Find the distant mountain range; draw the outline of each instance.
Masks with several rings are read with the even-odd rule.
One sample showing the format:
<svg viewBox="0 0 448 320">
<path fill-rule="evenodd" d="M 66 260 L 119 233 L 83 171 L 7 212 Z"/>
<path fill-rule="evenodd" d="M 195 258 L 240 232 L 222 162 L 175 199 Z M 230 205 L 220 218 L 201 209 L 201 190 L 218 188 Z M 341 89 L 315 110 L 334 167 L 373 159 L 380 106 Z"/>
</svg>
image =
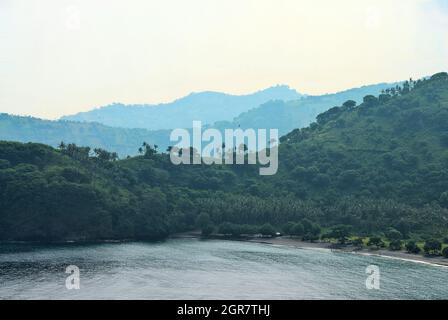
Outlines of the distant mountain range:
<svg viewBox="0 0 448 320">
<path fill-rule="evenodd" d="M 395 86 L 395 83 L 383 83 L 320 96 L 304 96 L 286 86 L 277 86 L 251 95 L 237 96 L 207 92 L 192 94 L 169 105 L 149 106 L 133 106 L 115 105 L 94 110 L 77 116 L 62 117 L 67 120 L 52 121 L 33 118 L 0 114 L 0 140 L 43 143 L 55 147 L 62 141 L 93 148 L 101 148 L 117 152 L 120 157 L 136 155 L 140 146 L 144 142 L 158 145 L 160 151 L 165 151 L 168 146 L 172 144 L 169 140 L 170 129 L 178 127 L 190 128 L 193 120 L 202 120 L 205 124 L 215 118 L 215 123 L 207 125 L 222 130 L 228 128 L 277 128 L 282 136 L 297 128 L 303 128 L 313 122 L 319 114 L 350 99 L 360 103 L 365 95 L 378 95 L 382 90 Z M 156 128 L 167 127 L 167 129 L 149 130 L 137 127 L 152 125 Z M 229 115 L 234 114 L 235 110 L 244 111 L 228 121 Z M 159 118 L 160 122 L 145 120 L 145 118 Z M 260 101 L 260 105 L 252 108 L 248 103 L 254 104 Z M 197 101 L 189 106 L 188 101 Z M 105 118 L 94 118 L 103 114 Z M 113 127 L 121 123 L 122 127 Z M 76 119 L 80 121 L 67 121 Z"/>
<path fill-rule="evenodd" d="M 6 114 L 0 114 L 0 140 L 23 142 L 34 142 L 43 143 L 55 147 L 59 145 L 61 141 L 68 143 L 74 143 L 80 146 L 88 146 L 92 148 L 102 148 L 108 150 L 117 152 L 122 157 L 129 155 L 136 155 L 143 141 L 152 145 L 157 144 L 166 147 L 169 143 L 169 135 L 170 131 L 150 131 L 143 129 L 117 128 L 107 126 L 97 123 L 87 123 L 64 121 L 58 121 L 44 120 L 31 117 L 14 116 Z"/>
<path fill-rule="evenodd" d="M 317 96 L 304 96 L 302 99 L 291 101 L 282 100 L 270 101 L 256 108 L 250 110 L 241 114 L 232 121 L 217 122 L 214 126 L 220 129 L 241 127 L 242 128 L 264 128 L 268 129 L 272 128 L 279 129 L 279 134 L 284 135 L 297 128 L 303 128 L 315 121 L 317 116 L 322 113 L 335 106 L 341 106 L 346 100 L 353 100 L 359 104 L 362 102 L 364 97 L 368 95 L 379 95 L 381 91 L 398 85 L 400 83 L 381 83 L 379 84 L 371 85 L 355 88 L 332 94 L 328 94 Z"/>
<path fill-rule="evenodd" d="M 82 122 L 98 122 L 112 127 L 133 128 L 142 128 L 151 130 L 155 130 L 179 128 L 189 128 L 194 120 L 199 120 L 206 124 L 212 124 L 218 121 L 231 121 L 240 114 L 271 100 L 282 100 L 286 101 L 300 99 L 303 95 L 285 85 L 278 85 L 252 94 L 244 95 L 233 95 L 217 92 L 206 92 L 194 93 L 170 103 L 155 105 L 126 105 L 118 103 L 98 108 L 90 111 L 62 117 L 61 120 L 77 121 Z"/>
</svg>

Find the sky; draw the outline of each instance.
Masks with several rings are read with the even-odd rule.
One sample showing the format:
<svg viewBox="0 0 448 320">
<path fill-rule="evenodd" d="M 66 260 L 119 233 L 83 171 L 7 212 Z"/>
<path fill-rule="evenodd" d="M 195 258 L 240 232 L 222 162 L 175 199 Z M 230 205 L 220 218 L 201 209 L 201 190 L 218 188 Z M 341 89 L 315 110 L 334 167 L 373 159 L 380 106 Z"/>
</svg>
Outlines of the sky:
<svg viewBox="0 0 448 320">
<path fill-rule="evenodd" d="M 410 77 L 417 78 L 448 70 L 448 0 L 176 0 L 0 0 L 0 112 L 52 119 L 116 102 L 131 104 L 168 102 L 193 92 L 210 90 L 238 94 L 250 93 L 278 84 L 286 84 L 304 94 L 323 94 L 374 83 L 402 80 Z"/>
</svg>

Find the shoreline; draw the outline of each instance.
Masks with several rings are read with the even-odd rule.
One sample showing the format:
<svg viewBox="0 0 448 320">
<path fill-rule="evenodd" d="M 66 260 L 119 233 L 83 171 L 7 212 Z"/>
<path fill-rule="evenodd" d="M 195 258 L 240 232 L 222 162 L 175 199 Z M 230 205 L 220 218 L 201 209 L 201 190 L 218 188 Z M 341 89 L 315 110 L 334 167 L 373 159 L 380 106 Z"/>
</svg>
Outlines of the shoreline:
<svg viewBox="0 0 448 320">
<path fill-rule="evenodd" d="M 203 237 L 198 233 L 193 232 L 189 233 L 183 233 L 174 235 L 170 238 L 176 239 L 187 238 L 192 238 L 208 240 L 218 240 L 237 241 L 262 244 L 284 246 L 300 249 L 318 250 L 319 249 L 328 250 L 341 253 L 355 254 L 367 256 L 373 256 L 385 258 L 394 259 L 416 263 L 431 265 L 441 267 L 448 267 L 448 259 L 441 257 L 430 257 L 417 254 L 408 253 L 404 250 L 396 251 L 392 251 L 384 249 L 372 250 L 366 248 L 358 249 L 351 246 L 343 246 L 325 242 L 307 242 L 297 239 L 288 237 L 266 238 L 230 238 L 213 236 L 209 237 Z"/>
<path fill-rule="evenodd" d="M 341 253 L 347 253 L 368 256 L 373 256 L 399 260 L 430 265 L 441 267 L 448 267 L 448 259 L 441 257 L 430 257 L 417 254 L 408 253 L 404 250 L 396 251 L 392 251 L 383 249 L 375 250 L 365 249 L 367 248 L 357 249 L 351 246 L 347 246 L 345 247 L 323 242 L 309 243 L 296 239 L 279 237 L 281 238 L 263 239 L 255 239 L 243 240 L 243 241 L 273 245 L 278 245 L 291 247 L 299 249 L 323 249 Z"/>
<path fill-rule="evenodd" d="M 234 238 L 214 235 L 203 237 L 200 232 L 186 232 L 174 234 L 165 239 L 161 240 L 143 241 L 144 242 L 156 243 L 165 241 L 171 239 L 191 239 L 214 240 L 236 241 L 254 243 L 277 246 L 285 246 L 300 249 L 319 250 L 327 250 L 335 252 L 379 257 L 399 260 L 441 267 L 448 267 L 448 259 L 440 256 L 426 256 L 419 254 L 409 253 L 403 250 L 397 251 L 392 251 L 384 249 L 373 250 L 366 248 L 359 249 L 352 246 L 346 246 L 334 244 L 327 242 L 308 242 L 286 236 L 267 238 L 244 237 Z M 87 241 L 72 240 L 52 242 L 26 241 L 1 241 L 0 245 L 22 244 L 39 245 L 75 245 L 98 244 L 117 244 L 137 242 L 143 242 L 138 240 L 128 239 L 123 240 L 107 240 Z"/>
</svg>

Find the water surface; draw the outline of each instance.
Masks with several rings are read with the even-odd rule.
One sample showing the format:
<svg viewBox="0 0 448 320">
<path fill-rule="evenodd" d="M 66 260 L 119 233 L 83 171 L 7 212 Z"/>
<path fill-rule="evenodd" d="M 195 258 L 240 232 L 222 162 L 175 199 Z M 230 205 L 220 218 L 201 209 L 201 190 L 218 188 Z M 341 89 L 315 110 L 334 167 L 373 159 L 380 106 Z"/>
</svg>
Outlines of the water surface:
<svg viewBox="0 0 448 320">
<path fill-rule="evenodd" d="M 332 252 L 328 250 L 302 249 L 243 242 L 221 241 L 203 241 L 195 239 L 177 239 L 159 243 L 118 243 L 83 245 L 0 245 L 0 299 L 223 299 L 448 299 L 448 268 L 379 257 Z M 80 270 L 80 290 L 67 290 L 65 283 L 66 278 L 65 267 L 76 264 Z M 367 276 L 366 267 L 370 265 L 377 265 L 380 269 L 380 290 L 367 290 L 365 283 Z"/>
</svg>

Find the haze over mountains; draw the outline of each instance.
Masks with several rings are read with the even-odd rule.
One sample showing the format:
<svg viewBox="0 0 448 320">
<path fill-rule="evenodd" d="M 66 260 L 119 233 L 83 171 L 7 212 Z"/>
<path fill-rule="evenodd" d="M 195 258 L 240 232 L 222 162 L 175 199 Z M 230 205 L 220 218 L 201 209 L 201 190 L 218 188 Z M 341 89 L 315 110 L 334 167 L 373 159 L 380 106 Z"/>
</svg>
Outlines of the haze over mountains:
<svg viewBox="0 0 448 320">
<path fill-rule="evenodd" d="M 194 93 L 170 103 L 155 105 L 125 105 L 120 103 L 116 103 L 90 111 L 62 117 L 62 120 L 89 122 L 96 122 L 115 127 L 132 128 L 143 128 L 151 130 L 155 130 L 179 128 L 187 128 L 191 127 L 194 120 L 200 120 L 205 124 L 212 124 L 217 121 L 231 121 L 235 117 L 244 112 L 256 107 L 270 100 L 282 100 L 286 101 L 300 99 L 303 95 L 285 85 L 278 85 L 273 87 L 250 94 L 237 96 L 223 93 L 206 91 L 207 92 Z"/>
<path fill-rule="evenodd" d="M 353 100 L 359 104 L 363 101 L 363 97 L 367 95 L 379 95 L 381 91 L 395 86 L 400 83 L 380 83 L 380 84 L 364 86 L 359 88 L 355 88 L 336 93 L 317 96 L 306 96 L 301 99 L 292 101 L 280 100 L 270 101 L 256 108 L 250 110 L 241 114 L 231 122 L 219 122 L 214 125 L 219 129 L 240 127 L 243 128 L 255 128 L 278 129 L 280 134 L 284 135 L 297 128 L 303 128 L 315 121 L 317 116 L 322 113 L 335 106 L 339 106 L 348 100 Z"/>
<path fill-rule="evenodd" d="M 151 131 L 144 129 L 119 128 L 106 126 L 98 123 L 87 123 L 64 121 L 58 121 L 46 120 L 30 117 L 14 116 L 6 114 L 0 114 L 0 140 L 24 142 L 37 142 L 46 144 L 55 147 L 63 141 L 67 143 L 72 143 L 93 148 L 100 148 L 117 152 L 121 158 L 130 155 L 136 155 L 140 146 L 145 142 L 154 145 L 167 146 L 169 142 L 169 130 Z"/>
<path fill-rule="evenodd" d="M 206 124 L 221 130 L 228 128 L 277 128 L 282 136 L 294 129 L 305 127 L 315 121 L 317 115 L 350 99 L 360 102 L 365 95 L 378 95 L 382 90 L 395 86 L 395 83 L 383 83 L 320 96 L 303 96 L 287 86 L 277 86 L 248 95 L 235 96 L 214 92 L 193 93 L 170 104 L 155 106 L 128 106 L 117 104 L 72 116 L 62 117 L 66 120 L 53 121 L 27 117 L 22 117 L 5 114 L 0 114 L 0 140 L 43 143 L 55 147 L 62 141 L 93 148 L 101 148 L 118 153 L 120 157 L 137 154 L 142 142 L 159 145 L 159 150 L 164 151 L 170 145 L 169 136 L 171 129 L 179 127 L 190 128 L 193 120 L 201 120 Z M 119 124 L 123 127 L 115 127 Z M 165 127 L 168 129 L 156 129 Z"/>
</svg>

